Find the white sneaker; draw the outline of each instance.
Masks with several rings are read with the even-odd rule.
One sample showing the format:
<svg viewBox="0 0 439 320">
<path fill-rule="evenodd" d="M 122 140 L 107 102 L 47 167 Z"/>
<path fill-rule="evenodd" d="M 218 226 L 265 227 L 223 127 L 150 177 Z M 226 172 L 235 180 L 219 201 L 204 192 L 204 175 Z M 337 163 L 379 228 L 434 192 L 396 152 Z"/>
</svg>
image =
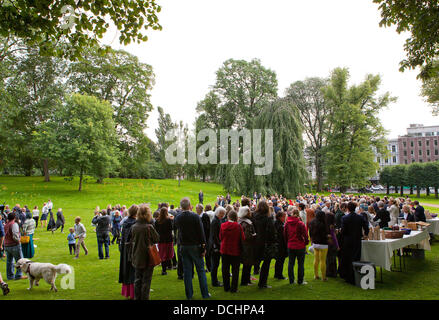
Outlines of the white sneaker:
<svg viewBox="0 0 439 320">
<path fill-rule="evenodd" d="M 306 285 L 309 283 L 305 281 L 304 280 L 301 284 L 297 283 L 300 285 Z"/>
</svg>

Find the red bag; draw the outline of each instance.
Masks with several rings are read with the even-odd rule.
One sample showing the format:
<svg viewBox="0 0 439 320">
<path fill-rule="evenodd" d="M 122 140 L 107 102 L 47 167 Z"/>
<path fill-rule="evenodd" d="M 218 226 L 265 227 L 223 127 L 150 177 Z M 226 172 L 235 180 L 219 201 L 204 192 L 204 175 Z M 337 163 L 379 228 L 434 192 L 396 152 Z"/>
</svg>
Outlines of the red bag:
<svg viewBox="0 0 439 320">
<path fill-rule="evenodd" d="M 161 264 L 161 259 L 159 253 L 155 244 L 152 244 L 149 248 L 148 246 L 149 261 L 148 265 L 154 267 Z M 148 232 L 150 235 L 150 230 L 148 227 Z"/>
</svg>

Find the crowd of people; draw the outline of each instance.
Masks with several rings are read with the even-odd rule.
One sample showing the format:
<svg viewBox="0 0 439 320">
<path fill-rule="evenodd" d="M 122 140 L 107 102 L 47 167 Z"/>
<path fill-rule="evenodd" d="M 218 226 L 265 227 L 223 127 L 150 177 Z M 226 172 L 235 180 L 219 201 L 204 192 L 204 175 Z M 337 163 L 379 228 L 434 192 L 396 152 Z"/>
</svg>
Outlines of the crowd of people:
<svg viewBox="0 0 439 320">
<path fill-rule="evenodd" d="M 271 288 L 268 282 L 269 269 L 273 259 L 275 264 L 274 278 L 281 280 L 288 279 L 290 284 L 306 285 L 304 264 L 307 255 L 314 254 L 314 279 L 325 281 L 330 277 L 340 277 L 354 285 L 354 274 L 352 262 L 361 260 L 361 241 L 368 238 L 369 228 L 378 225 L 382 228 L 395 225 L 402 219 L 409 221 L 426 221 L 423 207 L 407 198 L 397 198 L 344 195 L 320 196 L 316 194 L 303 194 L 291 200 L 277 194 L 265 197 L 255 193 L 251 199 L 244 196 L 232 203 L 231 195 L 218 196 L 214 205 L 209 204 L 203 205 L 204 195 L 200 190 L 198 202 L 194 209 L 188 198 L 183 198 L 177 208 L 167 203 L 159 203 L 154 213 L 148 204 L 125 206 L 109 206 L 104 211 L 96 207 L 92 223 L 97 238 L 99 259 L 109 259 L 109 246 L 117 243 L 120 255 L 119 281 L 122 285 L 122 295 L 130 299 L 148 299 L 154 266 L 151 248 L 156 246 L 163 276 L 168 275 L 168 271 L 176 268 L 178 279 L 183 280 L 187 299 L 194 297 L 192 281 L 196 269 L 202 298 L 209 298 L 206 272 L 210 274 L 210 279 L 212 287 L 223 287 L 225 292 L 236 293 L 239 285 L 248 286 L 256 284 L 260 289 Z M 34 253 L 32 235 L 41 218 L 41 226 L 51 216 L 46 229 L 53 232 L 61 227 L 61 233 L 65 223 L 62 209 L 58 210 L 56 223 L 53 217 L 53 204 L 50 200 L 44 204 L 41 217 L 36 206 L 32 212 L 26 207 L 22 208 L 17 204 L 11 211 L 8 206 L 1 207 L 0 248 L 7 253 L 7 280 L 25 278 L 18 269 L 13 273 L 13 261 L 23 257 L 32 258 Z M 70 254 L 78 258 L 81 246 L 87 256 L 88 252 L 85 242 L 86 229 L 77 216 L 74 227 L 70 229 L 67 237 Z M 9 290 L 0 277 L 0 284 L 4 292 Z M 288 257 L 287 277 L 284 276 L 284 264 Z M 222 280 L 217 276 L 221 261 Z M 23 236 L 29 236 L 29 242 L 23 241 Z M 297 260 L 297 278 L 294 271 Z"/>
</svg>

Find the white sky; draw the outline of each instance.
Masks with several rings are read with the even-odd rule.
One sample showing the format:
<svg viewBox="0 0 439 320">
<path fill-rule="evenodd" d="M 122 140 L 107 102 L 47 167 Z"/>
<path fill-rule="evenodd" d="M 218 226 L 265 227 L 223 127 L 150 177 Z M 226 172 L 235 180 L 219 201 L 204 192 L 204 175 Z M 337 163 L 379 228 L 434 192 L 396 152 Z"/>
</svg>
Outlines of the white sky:
<svg viewBox="0 0 439 320">
<path fill-rule="evenodd" d="M 332 69 L 340 66 L 350 68 L 352 84 L 361 82 L 367 73 L 382 75 L 381 92 L 388 91 L 399 100 L 381 113 L 383 126 L 389 131 L 388 138 L 394 138 L 405 133 L 410 123 L 422 123 L 426 125 L 439 125 L 439 117 L 433 117 L 430 108 L 420 95 L 420 81 L 416 80 L 417 71 L 398 72 L 399 62 L 406 56 L 403 47 L 407 35 L 398 35 L 394 28 L 379 28 L 380 14 L 377 5 L 370 0 L 308 0 L 304 1 L 292 0 L 170 0 L 159 2 L 163 11 L 158 15 L 163 31 L 148 31 L 149 41 L 124 47 L 119 44 L 115 33 L 108 34 L 105 42 L 110 44 L 116 49 L 123 49 L 138 56 L 142 62 L 152 65 L 156 78 L 156 84 L 151 93 L 155 110 L 149 115 L 147 135 L 156 142 L 154 131 L 157 125 L 157 106 L 162 106 L 175 122 L 182 120 L 191 126 L 196 116 L 195 106 L 206 94 L 215 81 L 215 73 L 225 60 L 232 58 L 249 60 L 259 58 L 264 66 L 276 72 L 279 85 L 278 94 L 283 97 L 286 88 L 293 82 L 314 76 L 327 77 Z"/>
</svg>

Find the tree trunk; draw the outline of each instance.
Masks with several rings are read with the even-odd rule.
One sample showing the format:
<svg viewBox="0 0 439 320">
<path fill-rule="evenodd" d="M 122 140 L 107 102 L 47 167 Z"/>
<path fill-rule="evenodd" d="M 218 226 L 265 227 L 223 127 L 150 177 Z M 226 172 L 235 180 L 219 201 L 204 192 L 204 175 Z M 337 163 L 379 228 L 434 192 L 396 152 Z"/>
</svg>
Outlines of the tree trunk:
<svg viewBox="0 0 439 320">
<path fill-rule="evenodd" d="M 420 188 L 421 189 L 418 185 L 416 188 L 417 193 L 417 197 L 420 198 L 420 190 L 421 192 Z"/>
<path fill-rule="evenodd" d="M 59 168 L 59 175 L 62 176 L 63 176 L 63 168 Z"/>
<path fill-rule="evenodd" d="M 206 174 L 204 170 L 202 176 L 202 181 L 205 182 L 206 180 Z"/>
<path fill-rule="evenodd" d="M 395 191 L 396 195 L 398 192 L 398 188 L 399 187 L 395 186 Z"/>
<path fill-rule="evenodd" d="M 400 196 L 404 196 L 404 192 L 403 185 L 401 185 L 400 188 Z"/>
<path fill-rule="evenodd" d="M 434 188 L 435 192 L 435 198 L 438 198 L 438 187 L 436 187 Z"/>
<path fill-rule="evenodd" d="M 81 191 L 82 189 L 83 172 L 83 168 L 81 166 L 80 174 L 79 189 L 78 191 Z"/>
<path fill-rule="evenodd" d="M 390 186 L 388 183 L 386 187 L 387 187 L 387 195 L 389 195 L 390 191 Z"/>
<path fill-rule="evenodd" d="M 316 177 L 317 186 L 316 187 L 316 192 L 321 192 L 323 187 L 323 181 L 322 166 L 319 157 L 318 153 L 315 157 L 315 161 Z"/>
<path fill-rule="evenodd" d="M 410 195 L 413 195 L 414 190 L 413 192 L 413 186 L 410 186 Z"/>
<path fill-rule="evenodd" d="M 430 192 L 429 188 L 431 187 L 427 186 L 426 189 L 426 196 L 430 196 Z"/>
<path fill-rule="evenodd" d="M 340 188 L 340 192 L 343 193 L 345 193 L 347 189 L 347 187 L 341 186 Z"/>
<path fill-rule="evenodd" d="M 178 187 L 180 187 L 181 177 L 182 176 L 178 175 Z"/>
<path fill-rule="evenodd" d="M 44 178 L 45 176 L 44 181 L 46 182 L 50 182 L 49 163 L 48 165 L 48 161 L 49 161 L 47 158 L 43 160 L 43 164 Z"/>
</svg>

